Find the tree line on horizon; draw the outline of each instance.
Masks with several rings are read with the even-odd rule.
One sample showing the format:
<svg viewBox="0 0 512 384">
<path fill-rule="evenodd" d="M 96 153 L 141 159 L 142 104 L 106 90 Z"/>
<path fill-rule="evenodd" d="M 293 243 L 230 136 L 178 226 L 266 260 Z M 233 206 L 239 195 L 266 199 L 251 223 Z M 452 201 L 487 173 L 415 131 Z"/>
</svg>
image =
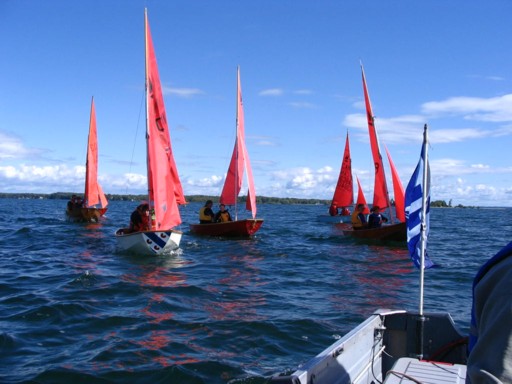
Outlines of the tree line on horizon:
<svg viewBox="0 0 512 384">
<path fill-rule="evenodd" d="M 296 204 L 312 205 L 317 204 L 329 205 L 331 200 L 324 199 L 302 198 L 290 198 L 258 196 L 256 200 L 260 204 L 285 204 L 289 205 Z M 45 194 L 37 193 L 0 193 L 0 198 L 35 199 L 51 199 L 66 200 L 70 199 L 72 195 L 81 195 L 80 193 L 64 192 L 46 193 Z M 147 200 L 147 195 L 143 194 L 106 194 L 108 201 L 138 201 Z M 217 203 L 219 196 L 203 195 L 192 195 L 185 196 L 188 203 L 197 202 L 205 202 L 209 199 Z M 460 204 L 453 206 L 451 198 L 448 203 L 443 200 L 431 201 L 431 207 L 452 208 L 467 208 Z M 245 196 L 240 196 L 239 201 L 243 204 L 246 200 Z M 390 204 L 395 205 L 392 199 Z"/>
</svg>

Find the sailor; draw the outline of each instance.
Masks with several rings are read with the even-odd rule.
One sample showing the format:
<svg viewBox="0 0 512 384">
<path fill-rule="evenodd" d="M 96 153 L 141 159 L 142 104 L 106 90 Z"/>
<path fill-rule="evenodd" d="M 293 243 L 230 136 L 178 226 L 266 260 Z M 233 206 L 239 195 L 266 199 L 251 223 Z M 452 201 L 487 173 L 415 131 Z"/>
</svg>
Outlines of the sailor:
<svg viewBox="0 0 512 384">
<path fill-rule="evenodd" d="M 367 222 L 365 214 L 363 212 L 365 208 L 365 204 L 358 204 L 355 210 L 352 214 L 351 219 L 353 229 L 356 230 L 363 229 L 367 227 Z"/>
<path fill-rule="evenodd" d="M 220 208 L 219 212 L 216 213 L 214 220 L 214 222 L 227 222 L 232 221 L 232 219 L 228 210 L 227 211 L 224 204 L 220 204 L 219 208 Z"/>
<path fill-rule="evenodd" d="M 387 222 L 389 220 L 385 217 L 379 212 L 380 210 L 379 206 L 373 206 L 371 210 L 371 213 L 368 218 L 368 228 L 377 228 L 381 227 L 383 222 Z"/>
<path fill-rule="evenodd" d="M 334 203 L 332 203 L 329 208 L 329 212 L 330 216 L 337 216 L 338 214 L 338 209 L 336 204 Z"/>
<path fill-rule="evenodd" d="M 467 365 L 467 383 L 512 383 L 512 296 L 510 292 L 512 285 L 512 241 L 483 265 L 476 275 L 473 284 L 473 302 L 471 320 L 469 354 Z"/>
<path fill-rule="evenodd" d="M 199 214 L 199 219 L 201 224 L 212 223 L 214 219 L 214 213 L 212 209 L 213 204 L 212 200 L 207 200 L 204 206 L 200 209 Z"/>
<path fill-rule="evenodd" d="M 149 206 L 146 202 L 138 206 L 132 213 L 130 217 L 130 223 L 129 232 L 136 232 L 148 230 L 149 212 Z"/>
</svg>

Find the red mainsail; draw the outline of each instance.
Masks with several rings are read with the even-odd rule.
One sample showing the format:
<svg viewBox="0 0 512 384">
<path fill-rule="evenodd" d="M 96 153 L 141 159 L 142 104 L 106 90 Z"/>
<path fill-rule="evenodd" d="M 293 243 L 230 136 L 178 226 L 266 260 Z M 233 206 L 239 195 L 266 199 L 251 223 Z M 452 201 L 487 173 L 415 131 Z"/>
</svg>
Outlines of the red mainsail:
<svg viewBox="0 0 512 384">
<path fill-rule="evenodd" d="M 374 162 L 375 172 L 374 190 L 373 205 L 382 209 L 389 207 L 389 198 L 385 175 L 381 153 L 380 152 L 378 139 L 376 129 L 374 123 L 374 117 L 367 88 L 363 66 L 361 66 L 365 101 L 369 134 L 372 154 Z"/>
<path fill-rule="evenodd" d="M 390 154 L 386 146 L 385 148 L 392 174 L 393 188 L 394 193 L 395 209 L 396 218 L 401 222 L 405 222 L 405 200 L 404 189 L 393 162 Z"/>
<path fill-rule="evenodd" d="M 359 180 L 357 176 L 356 176 L 358 187 L 358 193 L 357 197 L 356 206 L 360 204 L 363 204 L 365 207 L 363 214 L 368 214 L 370 213 L 364 194 Z"/>
<path fill-rule="evenodd" d="M 91 104 L 90 119 L 87 150 L 86 167 L 85 192 L 84 195 L 85 207 L 92 208 L 99 204 L 101 208 L 107 208 L 108 202 L 98 182 L 98 177 L 97 173 L 98 167 L 98 151 L 97 134 L 94 98 L 92 98 Z"/>
<path fill-rule="evenodd" d="M 228 205 L 237 205 L 237 198 L 242 186 L 244 168 L 247 172 L 248 192 L 246 203 L 246 209 L 250 211 L 255 219 L 257 210 L 256 203 L 256 196 L 251 166 L 247 150 L 245 144 L 244 115 L 240 75 L 240 69 L 237 67 L 237 100 L 236 123 L 236 136 L 235 143 L 230 163 L 223 188 L 220 198 L 220 203 Z"/>
<path fill-rule="evenodd" d="M 340 170 L 338 181 L 336 187 L 333 197 L 332 202 L 336 207 L 347 207 L 353 204 L 354 200 L 353 185 L 353 180 L 351 168 L 351 160 L 349 140 L 349 136 L 347 131 L 344 153 L 342 163 Z"/>
<path fill-rule="evenodd" d="M 146 11 L 145 11 L 145 35 L 146 57 L 146 107 L 147 111 L 146 124 L 148 181 L 148 193 L 151 207 L 155 214 L 155 224 L 152 230 L 169 229 L 180 224 L 181 220 L 178 205 L 186 203 L 182 187 L 173 155 L 158 69 Z"/>
</svg>

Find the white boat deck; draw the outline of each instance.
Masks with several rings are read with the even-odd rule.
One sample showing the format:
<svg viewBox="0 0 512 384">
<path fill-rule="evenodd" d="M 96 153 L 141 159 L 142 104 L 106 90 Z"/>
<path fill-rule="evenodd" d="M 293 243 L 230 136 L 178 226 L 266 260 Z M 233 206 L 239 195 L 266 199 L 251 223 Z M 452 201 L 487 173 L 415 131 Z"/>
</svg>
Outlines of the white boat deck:
<svg viewBox="0 0 512 384">
<path fill-rule="evenodd" d="M 400 358 L 395 364 L 392 369 L 387 374 L 384 384 L 399 384 L 411 383 L 434 384 L 461 384 L 465 383 L 466 373 L 466 365 L 452 364 L 424 361 L 412 358 Z"/>
</svg>

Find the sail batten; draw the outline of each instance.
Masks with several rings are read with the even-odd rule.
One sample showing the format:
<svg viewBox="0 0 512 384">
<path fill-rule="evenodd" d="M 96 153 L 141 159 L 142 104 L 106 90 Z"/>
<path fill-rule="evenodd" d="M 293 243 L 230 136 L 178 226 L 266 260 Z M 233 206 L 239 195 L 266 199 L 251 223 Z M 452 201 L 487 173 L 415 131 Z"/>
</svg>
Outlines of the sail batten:
<svg viewBox="0 0 512 384">
<path fill-rule="evenodd" d="M 169 229 L 181 224 L 181 220 L 178 205 L 186 203 L 174 158 L 172 150 L 168 125 L 156 58 L 147 16 L 145 11 L 146 66 L 146 129 L 148 184 L 148 193 L 150 206 L 154 210 L 155 220 L 152 230 Z"/>
</svg>

